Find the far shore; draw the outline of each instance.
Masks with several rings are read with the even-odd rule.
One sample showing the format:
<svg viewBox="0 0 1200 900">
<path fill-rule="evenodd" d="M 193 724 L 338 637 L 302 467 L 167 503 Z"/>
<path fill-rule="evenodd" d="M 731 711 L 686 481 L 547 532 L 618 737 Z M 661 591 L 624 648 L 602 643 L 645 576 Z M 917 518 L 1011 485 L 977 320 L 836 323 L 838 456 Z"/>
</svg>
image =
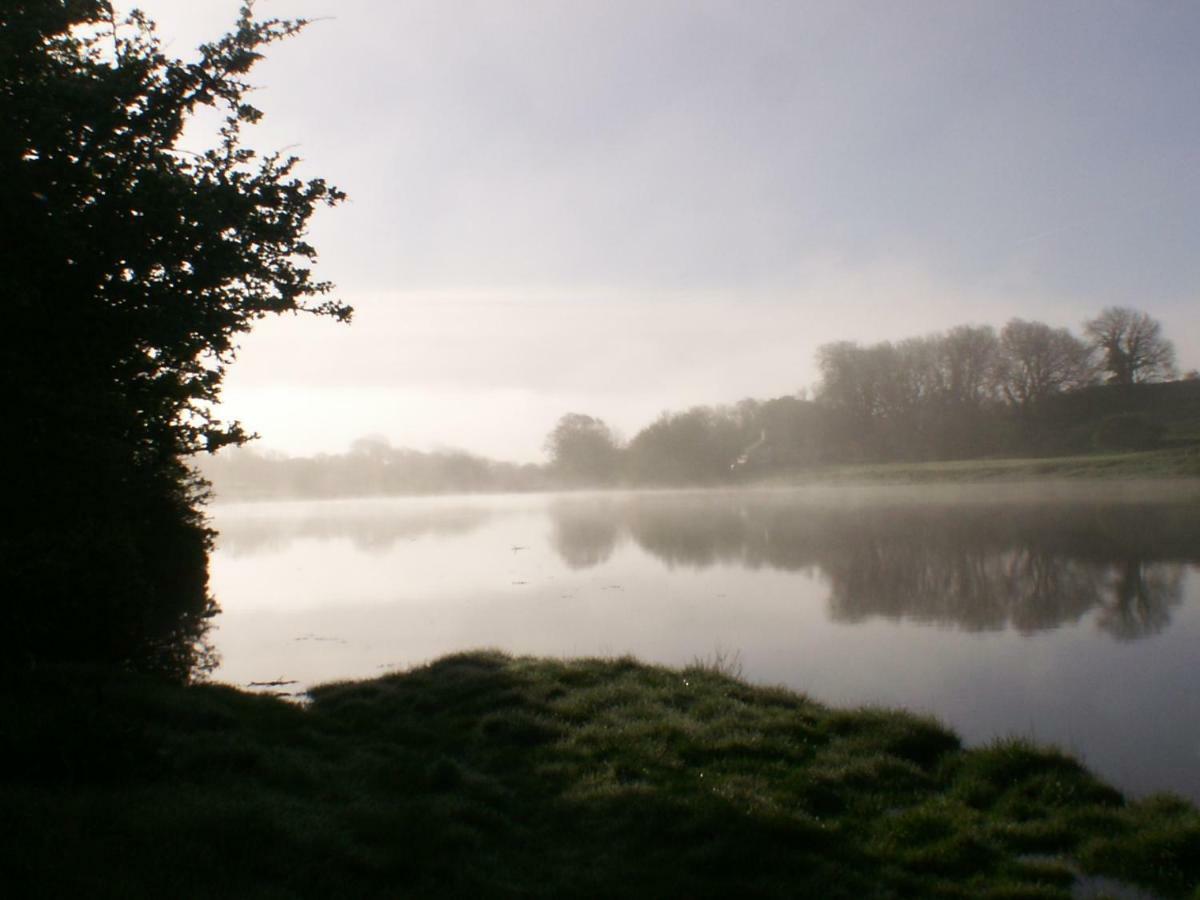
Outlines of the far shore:
<svg viewBox="0 0 1200 900">
<path fill-rule="evenodd" d="M 998 458 L 918 462 L 901 462 L 817 466 L 764 477 L 753 482 L 760 485 L 918 483 L 950 482 L 957 483 L 982 482 L 1019 482 L 1070 479 L 1103 480 L 1160 480 L 1173 479 L 1200 480 L 1200 445 L 1145 452 L 1030 458 Z"/>
<path fill-rule="evenodd" d="M 694 484 L 545 485 L 533 490 L 452 490 L 399 493 L 296 493 L 257 492 L 246 486 L 222 491 L 220 484 L 214 485 L 214 503 L 227 504 L 296 500 L 306 501 L 520 494 L 567 494 L 695 490 L 727 490 L 814 487 L 846 488 L 949 485 L 959 487 L 1003 485 L 1011 500 L 1027 495 L 1018 486 L 1062 483 L 1054 492 L 1072 495 L 1102 485 L 1104 494 L 1135 493 L 1167 499 L 1190 499 L 1200 496 L 1200 445 L 1149 452 L 1030 458 L 996 458 L 961 460 L 820 465 L 761 474 L 746 472 L 729 481 Z"/>
</svg>

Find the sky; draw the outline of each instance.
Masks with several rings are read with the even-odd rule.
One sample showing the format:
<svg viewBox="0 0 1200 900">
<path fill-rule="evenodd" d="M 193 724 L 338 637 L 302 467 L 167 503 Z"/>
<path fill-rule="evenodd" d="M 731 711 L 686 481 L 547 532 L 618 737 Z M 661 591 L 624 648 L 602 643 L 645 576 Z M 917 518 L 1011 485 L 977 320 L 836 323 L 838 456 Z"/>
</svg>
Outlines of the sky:
<svg viewBox="0 0 1200 900">
<path fill-rule="evenodd" d="M 1190 0 L 774 2 L 770 0 L 259 0 L 258 15 L 315 20 L 301 35 L 273 47 L 251 76 L 265 119 L 248 133 L 247 145 L 264 152 L 285 148 L 303 159 L 301 174 L 326 178 L 349 193 L 347 204 L 317 214 L 310 236 L 321 255 L 317 273 L 357 310 L 352 325 L 295 316 L 264 322 L 246 337 L 226 380 L 222 411 L 262 435 L 258 446 L 295 454 L 341 451 L 365 434 L 417 449 L 453 447 L 516 461 L 539 461 L 545 435 L 566 411 L 597 415 L 629 438 L 664 410 L 791 394 L 816 384 L 815 348 L 834 340 L 896 340 L 970 323 L 999 325 L 1016 316 L 1075 329 L 1107 305 L 1131 306 L 1152 313 L 1176 345 L 1181 370 L 1200 366 L 1200 6 Z M 236 20 L 238 0 L 142 0 L 170 54 L 187 59 Z"/>
</svg>

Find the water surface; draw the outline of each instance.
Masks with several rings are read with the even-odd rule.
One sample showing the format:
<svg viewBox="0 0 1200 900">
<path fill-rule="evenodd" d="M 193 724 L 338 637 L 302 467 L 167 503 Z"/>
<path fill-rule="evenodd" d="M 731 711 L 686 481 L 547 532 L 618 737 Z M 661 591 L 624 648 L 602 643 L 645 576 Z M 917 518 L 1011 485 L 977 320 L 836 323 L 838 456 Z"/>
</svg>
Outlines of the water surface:
<svg viewBox="0 0 1200 900">
<path fill-rule="evenodd" d="M 294 678 L 301 686 L 330 679 L 368 677 L 465 649 L 490 647 L 542 656 L 623 655 L 675 665 L 719 658 L 735 661 L 749 681 L 786 685 L 830 704 L 891 704 L 936 714 L 973 743 L 1013 733 L 1059 744 L 1131 794 L 1170 788 L 1200 801 L 1200 702 L 1196 661 L 1200 638 L 1200 499 L 1194 486 L 1044 484 L 967 489 L 864 488 L 420 498 L 241 504 L 214 507 L 214 522 L 221 535 L 212 566 L 214 591 L 224 610 L 215 637 L 223 662 L 215 677 L 240 684 Z"/>
</svg>

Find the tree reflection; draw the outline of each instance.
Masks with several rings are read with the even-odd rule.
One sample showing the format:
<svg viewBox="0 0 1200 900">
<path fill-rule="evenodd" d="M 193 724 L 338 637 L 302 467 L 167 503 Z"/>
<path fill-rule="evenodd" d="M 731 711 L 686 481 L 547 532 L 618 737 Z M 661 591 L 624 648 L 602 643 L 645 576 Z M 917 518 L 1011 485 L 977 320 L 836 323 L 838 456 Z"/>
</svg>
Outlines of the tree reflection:
<svg viewBox="0 0 1200 900">
<path fill-rule="evenodd" d="M 1130 559 L 1114 565 L 1107 586 L 1107 595 L 1102 603 L 1098 621 L 1101 628 L 1119 640 L 1132 640 L 1164 631 L 1170 622 L 1170 610 L 1182 602 L 1183 590 L 1183 566 L 1178 564 L 1149 563 L 1139 559 Z"/>
<path fill-rule="evenodd" d="M 837 621 L 858 622 L 880 616 L 977 631 L 1011 629 L 1027 634 L 1076 622 L 1095 610 L 1097 626 L 1117 639 L 1130 640 L 1158 633 L 1169 625 L 1173 609 L 1183 601 L 1183 564 L 1200 560 L 1200 514 L 1194 504 L 1057 502 L 1053 503 L 932 503 L 915 501 L 855 505 L 804 501 L 795 494 L 682 494 L 636 496 L 602 505 L 568 502 L 553 507 L 555 549 L 573 569 L 596 565 L 607 559 L 623 533 L 628 533 L 641 548 L 670 567 L 704 568 L 718 565 L 791 571 L 812 568 L 828 582 L 830 615 Z"/>
<path fill-rule="evenodd" d="M 222 553 L 234 558 L 280 551 L 298 539 L 318 540 L 347 539 L 357 551 L 376 555 L 388 552 L 398 542 L 415 540 L 427 536 L 445 537 L 468 534 L 479 528 L 493 516 L 490 510 L 470 507 L 438 509 L 377 507 L 349 505 L 341 512 L 320 507 L 307 515 L 288 511 L 272 514 L 269 507 L 259 516 L 252 511 L 220 517 L 217 545 Z"/>
<path fill-rule="evenodd" d="M 573 569 L 586 569 L 606 562 L 614 552 L 620 537 L 619 519 L 607 505 L 595 505 L 565 504 L 556 508 L 552 515 L 551 545 L 567 565 Z"/>
</svg>

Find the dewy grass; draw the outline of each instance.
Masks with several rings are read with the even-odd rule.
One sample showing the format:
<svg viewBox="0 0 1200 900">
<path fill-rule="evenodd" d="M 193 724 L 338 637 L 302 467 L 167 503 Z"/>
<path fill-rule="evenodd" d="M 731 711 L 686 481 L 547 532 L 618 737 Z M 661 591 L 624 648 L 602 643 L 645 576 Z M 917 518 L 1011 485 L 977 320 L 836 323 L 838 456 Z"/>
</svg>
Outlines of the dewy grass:
<svg viewBox="0 0 1200 900">
<path fill-rule="evenodd" d="M 117 677 L 104 682 L 63 674 L 8 684 L 3 696 L 3 816 L 8 833 L 0 848 L 6 897 L 200 897 L 620 896 L 625 897 L 1068 897 L 1081 872 L 1107 876 L 1165 896 L 1193 896 L 1200 881 L 1200 813 L 1182 800 L 1160 796 L 1131 804 L 1064 754 L 1015 740 L 965 751 L 956 736 L 932 720 L 883 709 L 832 710 L 786 690 L 750 686 L 702 664 L 678 671 L 621 660 L 543 661 L 481 652 L 452 656 L 406 674 L 317 688 L 306 707 L 213 685 L 175 688 Z"/>
</svg>

